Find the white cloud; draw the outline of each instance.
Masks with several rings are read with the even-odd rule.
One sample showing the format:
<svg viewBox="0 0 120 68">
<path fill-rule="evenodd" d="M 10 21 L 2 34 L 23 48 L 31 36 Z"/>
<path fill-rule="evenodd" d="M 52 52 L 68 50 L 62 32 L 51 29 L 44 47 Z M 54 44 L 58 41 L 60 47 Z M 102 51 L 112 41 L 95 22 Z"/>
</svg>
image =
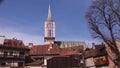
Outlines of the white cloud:
<svg viewBox="0 0 120 68">
<path fill-rule="evenodd" d="M 28 34 L 19 32 L 16 31 L 18 30 L 11 28 L 4 28 L 6 29 L 0 28 L 0 35 L 3 35 L 7 38 L 11 38 L 9 39 L 16 38 L 19 40 L 21 40 L 25 43 L 24 44 L 28 45 L 26 44 L 31 43 L 38 45 L 36 44 L 43 44 L 43 39 L 44 41 L 43 36 L 33 35 Z M 99 44 L 101 41 L 96 40 L 92 39 L 78 38 L 73 37 L 71 38 L 60 37 L 56 37 L 56 41 L 81 41 L 85 42 L 88 47 L 93 47 L 91 46 L 93 42 L 97 44 Z"/>
<path fill-rule="evenodd" d="M 0 35 L 3 35 L 7 38 L 11 38 L 9 39 L 15 38 L 19 40 L 21 40 L 25 43 L 24 44 L 32 43 L 37 44 L 43 44 L 43 37 L 41 36 L 33 35 L 22 33 L 15 31 L 15 29 L 12 29 L 8 28 L 4 29 L 0 28 Z"/>
</svg>

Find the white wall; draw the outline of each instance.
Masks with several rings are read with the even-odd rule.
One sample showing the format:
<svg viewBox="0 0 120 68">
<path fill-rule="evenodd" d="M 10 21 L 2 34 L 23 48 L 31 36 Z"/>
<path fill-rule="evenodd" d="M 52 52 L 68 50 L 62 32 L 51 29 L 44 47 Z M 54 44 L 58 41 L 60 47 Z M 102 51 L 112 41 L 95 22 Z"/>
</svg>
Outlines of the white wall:
<svg viewBox="0 0 120 68">
<path fill-rule="evenodd" d="M 0 67 L 1 68 L 11 68 L 9 67 Z"/>
<path fill-rule="evenodd" d="M 35 66 L 27 66 L 24 68 L 47 68 L 47 67 Z"/>
<path fill-rule="evenodd" d="M 87 67 L 93 68 L 91 67 L 95 66 L 93 60 L 93 58 L 89 58 L 85 59 L 86 68 Z"/>
<path fill-rule="evenodd" d="M 5 37 L 0 37 L 0 44 L 2 44 L 3 45 Z"/>
</svg>

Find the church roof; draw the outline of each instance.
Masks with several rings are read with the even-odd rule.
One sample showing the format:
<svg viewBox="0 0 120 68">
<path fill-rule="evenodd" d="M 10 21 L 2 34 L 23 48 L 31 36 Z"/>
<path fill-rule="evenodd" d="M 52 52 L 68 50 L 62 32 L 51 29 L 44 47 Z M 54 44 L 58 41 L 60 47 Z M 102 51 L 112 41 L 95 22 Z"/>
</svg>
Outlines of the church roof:
<svg viewBox="0 0 120 68">
<path fill-rule="evenodd" d="M 86 43 L 81 41 L 55 41 L 53 42 L 62 48 L 75 46 L 84 46 L 84 49 L 88 48 L 87 47 Z"/>
</svg>

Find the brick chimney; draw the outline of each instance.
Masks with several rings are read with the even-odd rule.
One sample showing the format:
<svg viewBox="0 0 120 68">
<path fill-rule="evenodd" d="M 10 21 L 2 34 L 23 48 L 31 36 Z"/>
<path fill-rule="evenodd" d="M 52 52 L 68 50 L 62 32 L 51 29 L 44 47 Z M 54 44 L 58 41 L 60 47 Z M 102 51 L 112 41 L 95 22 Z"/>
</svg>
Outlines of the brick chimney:
<svg viewBox="0 0 120 68">
<path fill-rule="evenodd" d="M 33 47 L 33 43 L 28 43 L 28 47 L 30 48 Z"/>
<path fill-rule="evenodd" d="M 92 43 L 92 49 L 95 49 L 95 43 Z"/>
<path fill-rule="evenodd" d="M 5 36 L 0 36 L 0 44 L 3 45 L 4 44 Z"/>
</svg>

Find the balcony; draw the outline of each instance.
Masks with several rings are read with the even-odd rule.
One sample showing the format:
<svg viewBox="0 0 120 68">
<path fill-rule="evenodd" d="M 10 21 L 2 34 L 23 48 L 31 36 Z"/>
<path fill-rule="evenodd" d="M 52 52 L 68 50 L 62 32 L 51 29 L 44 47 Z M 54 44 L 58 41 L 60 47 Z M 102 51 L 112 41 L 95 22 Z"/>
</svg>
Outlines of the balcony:
<svg viewBox="0 0 120 68">
<path fill-rule="evenodd" d="M 13 58 L 18 59 L 16 58 L 21 59 L 25 59 L 25 56 L 23 55 L 8 55 L 2 54 L 1 56 L 0 54 L 0 58 Z"/>
</svg>

